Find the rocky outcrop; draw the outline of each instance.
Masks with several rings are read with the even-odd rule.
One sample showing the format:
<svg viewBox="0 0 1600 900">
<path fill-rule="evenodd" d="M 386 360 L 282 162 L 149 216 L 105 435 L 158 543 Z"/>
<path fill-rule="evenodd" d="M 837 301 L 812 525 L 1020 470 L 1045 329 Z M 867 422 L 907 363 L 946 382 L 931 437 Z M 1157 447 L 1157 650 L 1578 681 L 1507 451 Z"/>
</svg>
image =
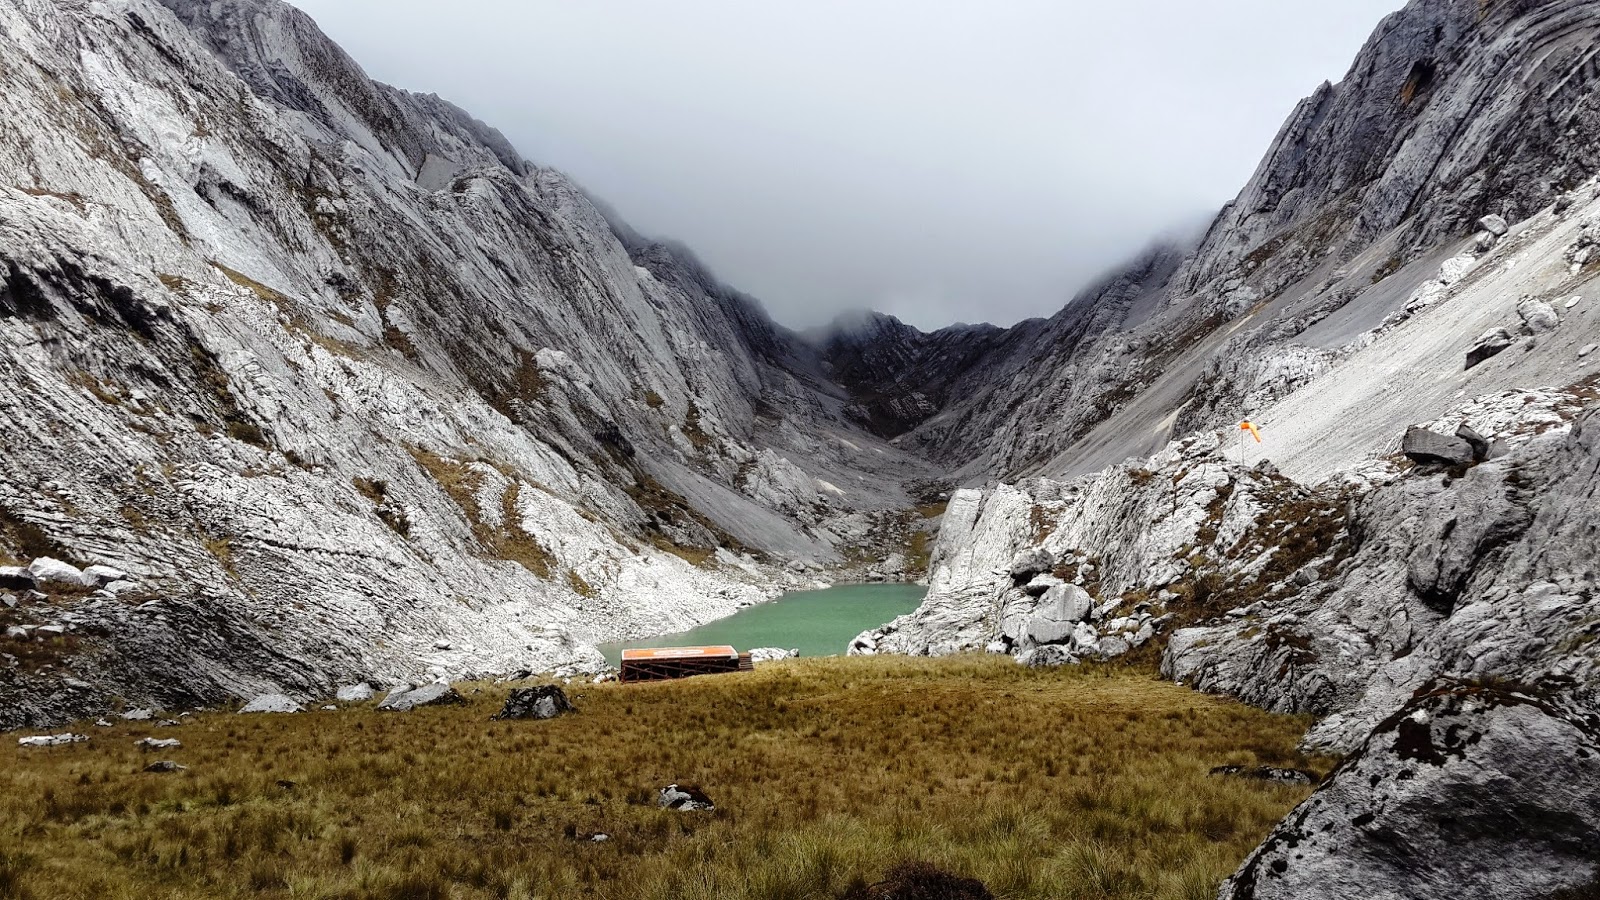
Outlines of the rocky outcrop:
<svg viewBox="0 0 1600 900">
<path fill-rule="evenodd" d="M 1342 900 L 1359 897 L 1451 900 L 1464 896 L 1535 900 L 1591 887 L 1600 871 L 1592 846 L 1600 839 L 1600 720 L 1591 704 L 1574 702 L 1553 684 L 1525 689 L 1504 682 L 1430 684 L 1380 725 L 1313 796 L 1290 814 L 1221 889 L 1218 900 Z"/>
</svg>

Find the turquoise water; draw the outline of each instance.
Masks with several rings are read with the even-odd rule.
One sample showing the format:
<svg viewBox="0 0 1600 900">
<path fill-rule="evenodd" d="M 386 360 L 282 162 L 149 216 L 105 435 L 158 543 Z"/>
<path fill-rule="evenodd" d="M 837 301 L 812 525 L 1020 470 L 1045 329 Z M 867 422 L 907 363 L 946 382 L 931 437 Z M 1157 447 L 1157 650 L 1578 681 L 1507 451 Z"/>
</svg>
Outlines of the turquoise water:
<svg viewBox="0 0 1600 900">
<path fill-rule="evenodd" d="M 923 586 L 899 584 L 838 585 L 824 590 L 789 593 L 775 601 L 746 608 L 731 616 L 685 632 L 598 646 L 611 664 L 617 665 L 623 648 L 717 645 L 732 645 L 742 653 L 758 647 L 799 648 L 802 657 L 844 655 L 850 641 L 859 634 L 916 609 L 927 592 Z"/>
</svg>

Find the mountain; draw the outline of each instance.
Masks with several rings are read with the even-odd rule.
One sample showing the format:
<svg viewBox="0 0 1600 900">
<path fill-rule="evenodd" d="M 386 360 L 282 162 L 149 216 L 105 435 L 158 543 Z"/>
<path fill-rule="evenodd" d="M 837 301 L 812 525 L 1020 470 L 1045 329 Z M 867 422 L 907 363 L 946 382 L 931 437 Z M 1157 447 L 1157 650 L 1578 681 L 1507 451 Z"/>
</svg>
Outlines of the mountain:
<svg viewBox="0 0 1600 900">
<path fill-rule="evenodd" d="M 277 0 L 19 0 L 0 7 L 0 109 L 14 138 L 0 152 L 0 584 L 0 727 L 52 722 L 126 703 L 177 707 L 267 692 L 320 697 L 345 680 L 410 681 L 599 668 L 594 641 L 670 632 L 898 552 L 908 509 L 952 485 L 920 610 L 857 637 L 852 653 L 1003 652 L 1032 667 L 1131 658 L 1194 687 L 1317 718 L 1304 746 L 1346 760 L 1222 887 L 1223 898 L 1576 896 L 1600 878 L 1600 736 L 1596 500 L 1600 487 L 1600 182 L 1596 0 L 1416 0 L 1381 24 L 1341 84 L 1324 85 L 1298 107 L 1242 193 L 1194 241 L 1158 244 L 1041 321 L 924 331 L 866 312 L 803 335 L 787 332 L 678 245 L 641 236 L 560 173 L 523 160 L 500 134 L 444 100 L 375 84 L 305 16 Z M 1247 415 L 1265 438 L 1258 446 L 1236 424 Z"/>
<path fill-rule="evenodd" d="M 116 697 L 177 707 L 270 689 L 320 693 L 349 678 L 400 680 L 602 664 L 592 641 L 675 631 L 802 585 L 868 535 L 874 516 L 910 505 L 900 485 L 929 467 L 856 427 L 812 350 L 743 295 L 719 283 L 683 248 L 639 238 L 559 173 L 522 160 L 500 134 L 443 100 L 375 84 L 301 12 L 275 0 L 27 3 L 0 8 L 4 114 L 16 138 L 0 150 L 0 433 L 0 552 L 13 602 L 4 622 L 24 635 L 0 674 L 0 728 L 89 711 Z M 120 569 L 128 578 L 53 581 L 17 569 L 41 558 Z M 65 640 L 38 645 L 38 627 L 67 629 Z"/>
</svg>

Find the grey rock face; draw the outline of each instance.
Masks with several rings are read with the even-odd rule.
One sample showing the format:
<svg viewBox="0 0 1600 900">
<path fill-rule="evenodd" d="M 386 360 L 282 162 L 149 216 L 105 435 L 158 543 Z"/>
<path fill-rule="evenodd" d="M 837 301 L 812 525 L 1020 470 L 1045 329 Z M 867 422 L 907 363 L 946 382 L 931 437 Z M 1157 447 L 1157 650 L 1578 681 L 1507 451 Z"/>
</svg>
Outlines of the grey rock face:
<svg viewBox="0 0 1600 900">
<path fill-rule="evenodd" d="M 1344 900 L 1357 897 L 1433 900 L 1479 897 L 1533 900 L 1590 884 L 1600 868 L 1592 849 L 1600 838 L 1600 719 L 1592 708 L 1557 694 L 1530 694 L 1512 688 L 1446 685 L 1431 687 L 1383 722 L 1317 792 L 1286 818 L 1221 890 L 1219 900 Z"/>
<path fill-rule="evenodd" d="M 1405 433 L 1401 450 L 1409 458 L 1421 464 L 1454 466 L 1469 464 L 1475 460 L 1474 446 L 1461 436 L 1443 435 L 1422 427 L 1412 427 Z"/>
<path fill-rule="evenodd" d="M 575 710 L 563 690 L 554 684 L 534 687 L 514 689 L 508 697 L 502 709 L 493 718 L 498 720 L 517 719 L 549 719 Z"/>
</svg>

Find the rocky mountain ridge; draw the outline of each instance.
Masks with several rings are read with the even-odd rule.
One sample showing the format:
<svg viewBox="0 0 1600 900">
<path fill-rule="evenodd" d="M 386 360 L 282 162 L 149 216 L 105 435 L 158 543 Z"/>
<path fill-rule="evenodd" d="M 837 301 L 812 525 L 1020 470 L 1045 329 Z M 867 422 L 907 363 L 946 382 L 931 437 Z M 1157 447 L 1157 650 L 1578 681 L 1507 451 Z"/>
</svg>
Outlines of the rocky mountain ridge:
<svg viewBox="0 0 1600 900">
<path fill-rule="evenodd" d="M 910 505 L 899 483 L 931 470 L 855 427 L 807 348 L 679 249 L 638 239 L 559 173 L 520 160 L 500 135 L 444 101 L 374 84 L 301 13 L 277 0 L 24 2 L 0 8 L 2 109 L 18 140 L 0 147 L 0 363 L 5 466 L 0 478 L 0 563 L 26 565 L 43 558 L 119 567 L 139 588 L 128 592 L 58 584 L 5 608 L 7 627 L 65 627 L 64 640 L 10 648 L 0 676 L 4 727 L 91 709 L 113 697 L 176 706 L 272 691 L 309 695 L 361 677 L 396 680 L 602 664 L 592 641 L 685 628 L 814 580 L 870 535 L 882 514 Z"/>
</svg>

